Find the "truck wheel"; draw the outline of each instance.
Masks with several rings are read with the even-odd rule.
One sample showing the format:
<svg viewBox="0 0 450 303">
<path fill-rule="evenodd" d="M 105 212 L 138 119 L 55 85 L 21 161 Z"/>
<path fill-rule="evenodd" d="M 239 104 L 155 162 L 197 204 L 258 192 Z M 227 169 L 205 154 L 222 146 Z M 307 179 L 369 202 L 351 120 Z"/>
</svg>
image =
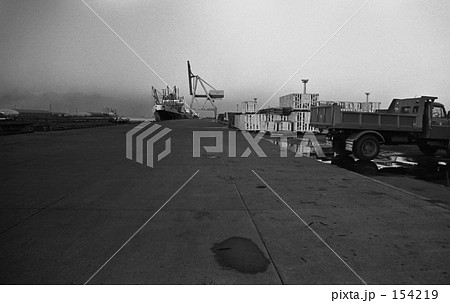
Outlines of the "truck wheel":
<svg viewBox="0 0 450 303">
<path fill-rule="evenodd" d="M 352 153 L 345 149 L 345 140 L 339 139 L 334 139 L 332 142 L 332 147 L 334 152 L 339 155 L 349 155 Z"/>
<path fill-rule="evenodd" d="M 356 162 L 356 169 L 355 167 L 356 172 L 361 174 L 364 175 L 376 175 L 378 172 L 378 168 L 376 164 L 372 161 L 368 161 L 360 160 Z"/>
<path fill-rule="evenodd" d="M 380 150 L 380 144 L 378 138 L 372 135 L 365 135 L 356 141 L 356 143 L 353 148 L 353 152 L 356 157 L 361 160 L 371 160 L 377 157 L 378 154 Z"/>
<path fill-rule="evenodd" d="M 427 144 L 422 144 L 418 146 L 421 152 L 428 156 L 430 156 L 436 153 L 438 149 L 438 147 L 429 145 Z"/>
</svg>

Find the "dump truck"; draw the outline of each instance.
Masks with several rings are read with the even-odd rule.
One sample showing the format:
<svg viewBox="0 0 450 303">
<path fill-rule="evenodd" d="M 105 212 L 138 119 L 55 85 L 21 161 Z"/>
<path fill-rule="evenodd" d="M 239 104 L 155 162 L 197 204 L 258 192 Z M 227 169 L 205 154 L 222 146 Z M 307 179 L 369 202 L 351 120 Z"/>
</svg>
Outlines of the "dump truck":
<svg viewBox="0 0 450 303">
<path fill-rule="evenodd" d="M 334 152 L 338 154 L 352 154 L 357 158 L 363 160 L 371 160 L 377 157 L 381 144 L 397 145 L 402 144 L 415 144 L 425 155 L 432 155 L 440 149 L 445 149 L 450 157 L 450 112 L 446 112 L 443 104 L 436 102 L 437 97 L 429 96 L 420 96 L 420 97 L 401 99 L 393 99 L 388 109 L 378 110 L 374 112 L 358 112 L 342 110 L 340 106 L 336 104 L 312 107 L 310 124 L 314 127 L 328 130 L 327 140 L 331 141 Z"/>
</svg>

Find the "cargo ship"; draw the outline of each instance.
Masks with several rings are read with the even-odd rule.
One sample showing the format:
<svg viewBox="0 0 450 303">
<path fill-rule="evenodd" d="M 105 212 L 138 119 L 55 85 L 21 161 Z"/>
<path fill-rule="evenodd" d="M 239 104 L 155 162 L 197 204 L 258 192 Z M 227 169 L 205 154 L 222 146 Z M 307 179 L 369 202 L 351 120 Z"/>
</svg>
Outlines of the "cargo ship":
<svg viewBox="0 0 450 303">
<path fill-rule="evenodd" d="M 183 97 L 179 97 L 179 90 L 175 85 L 173 89 L 171 89 L 168 87 L 160 92 L 153 87 L 152 88 L 155 105 L 154 104 L 153 110 L 154 116 L 156 121 L 172 120 L 177 119 L 185 119 L 194 118 L 198 116 L 191 110 L 189 108 L 185 102 Z"/>
</svg>

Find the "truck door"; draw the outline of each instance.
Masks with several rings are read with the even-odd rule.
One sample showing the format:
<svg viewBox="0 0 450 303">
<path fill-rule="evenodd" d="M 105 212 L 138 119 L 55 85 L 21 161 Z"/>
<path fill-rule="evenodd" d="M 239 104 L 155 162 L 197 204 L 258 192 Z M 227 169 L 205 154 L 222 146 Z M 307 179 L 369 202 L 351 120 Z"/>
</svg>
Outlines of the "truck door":
<svg viewBox="0 0 450 303">
<path fill-rule="evenodd" d="M 434 139 L 450 139 L 450 127 L 449 118 L 446 114 L 445 109 L 442 105 L 438 104 L 430 104 L 430 118 L 431 124 L 430 122 L 429 137 L 427 138 Z"/>
</svg>

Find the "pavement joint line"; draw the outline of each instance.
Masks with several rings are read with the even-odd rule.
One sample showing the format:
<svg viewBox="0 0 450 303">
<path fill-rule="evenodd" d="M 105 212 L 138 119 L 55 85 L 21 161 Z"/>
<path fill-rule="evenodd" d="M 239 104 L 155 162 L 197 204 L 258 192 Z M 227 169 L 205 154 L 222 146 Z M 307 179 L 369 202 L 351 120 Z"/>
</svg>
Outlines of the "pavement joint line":
<svg viewBox="0 0 450 303">
<path fill-rule="evenodd" d="M 363 284 L 367 285 L 367 284 L 364 279 L 363 279 L 357 274 L 353 268 L 348 265 L 320 236 L 317 232 L 308 225 L 289 205 L 289 204 L 284 201 L 281 197 L 281 196 L 276 193 L 268 183 L 264 180 L 253 170 L 252 171 L 271 191 L 275 194 L 274 195 L 288 207 L 300 220 L 324 245 L 335 255 L 339 258 L 339 259 L 355 276 L 359 278 L 359 279 Z"/>
<path fill-rule="evenodd" d="M 283 279 L 282 276 L 277 267 L 264 240 L 260 231 L 257 226 L 243 197 L 240 191 L 235 182 L 228 165 L 226 161 L 224 160 L 223 160 L 234 187 L 238 194 L 241 201 L 244 206 L 255 229 L 267 253 L 271 261 L 279 279 L 282 285 L 286 284 Z"/>
<path fill-rule="evenodd" d="M 87 183 L 81 185 L 74 189 L 62 195 L 58 198 L 53 201 L 42 207 L 30 208 L 11 208 L 14 209 L 30 209 L 35 210 L 37 211 L 33 213 L 28 216 L 17 223 L 0 232 L 0 236 L 6 233 L 25 222 L 33 218 L 38 215 L 47 210 L 51 207 L 64 199 L 80 189 L 87 185 Z"/>
<path fill-rule="evenodd" d="M 152 216 L 134 233 L 132 235 L 127 241 L 123 243 L 121 247 L 99 268 L 83 285 L 87 285 L 104 267 L 122 250 L 149 222 L 163 209 L 165 205 L 173 199 L 194 177 L 199 171 L 198 169 L 185 183 L 178 188 L 178 189 Z"/>
<path fill-rule="evenodd" d="M 414 193 L 392 185 L 386 183 L 372 178 L 367 176 L 350 171 L 347 172 L 351 172 L 349 173 L 359 176 L 372 181 L 376 183 L 380 184 L 395 190 L 409 195 L 422 200 L 429 201 L 430 199 L 428 198 Z"/>
</svg>

